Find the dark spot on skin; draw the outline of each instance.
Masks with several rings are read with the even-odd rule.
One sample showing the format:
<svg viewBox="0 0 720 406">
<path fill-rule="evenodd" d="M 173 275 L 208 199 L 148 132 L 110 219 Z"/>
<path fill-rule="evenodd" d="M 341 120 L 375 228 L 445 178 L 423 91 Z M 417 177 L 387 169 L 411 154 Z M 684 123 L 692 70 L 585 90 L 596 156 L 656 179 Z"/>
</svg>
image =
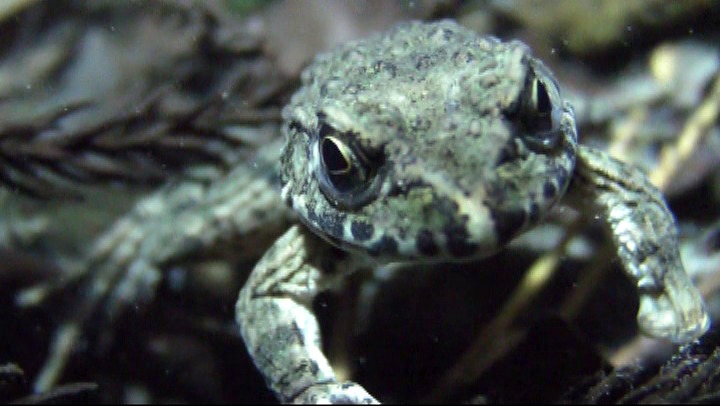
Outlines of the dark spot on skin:
<svg viewBox="0 0 720 406">
<path fill-rule="evenodd" d="M 416 240 L 416 246 L 419 252 L 427 256 L 431 257 L 437 255 L 439 250 L 432 233 L 428 230 L 424 229 L 418 233 Z"/>
<path fill-rule="evenodd" d="M 456 65 L 458 65 L 458 61 L 462 58 L 460 58 L 460 53 L 459 51 L 455 51 L 457 52 L 453 53 L 452 58 Z"/>
<path fill-rule="evenodd" d="M 368 251 L 370 255 L 375 257 L 386 256 L 393 256 L 397 254 L 398 244 L 396 240 L 392 237 L 386 236 L 388 235 L 383 235 L 381 239 L 370 247 L 369 247 Z"/>
<path fill-rule="evenodd" d="M 321 230 L 330 238 L 342 239 L 343 235 L 343 224 L 345 220 L 345 216 L 341 215 L 329 215 L 319 216 L 312 210 L 308 209 L 308 220 Z"/>
<path fill-rule="evenodd" d="M 307 359 L 301 359 L 293 369 L 292 371 L 293 375 L 297 376 L 301 376 L 308 372 L 309 366 L 309 362 L 311 362 Z"/>
<path fill-rule="evenodd" d="M 419 118 L 416 118 L 411 127 L 411 131 L 416 132 L 428 130 L 431 126 L 432 124 L 430 120 L 421 117 L 417 117 Z"/>
<path fill-rule="evenodd" d="M 495 226 L 496 235 L 498 236 L 498 244 L 500 245 L 507 242 L 521 229 L 525 222 L 526 214 L 524 210 L 521 209 L 517 210 L 492 210 L 492 216 Z"/>
<path fill-rule="evenodd" d="M 330 230 L 329 232 L 334 236 L 341 238 L 344 233 L 344 228 L 343 226 L 345 222 L 345 216 L 327 216 L 328 220 L 327 226 L 322 227 L 325 229 Z"/>
<path fill-rule="evenodd" d="M 371 238 L 374 232 L 374 228 L 373 225 L 365 222 L 357 221 L 353 221 L 351 225 L 351 231 L 353 238 L 359 241 L 366 241 Z"/>
<path fill-rule="evenodd" d="M 389 62 L 385 61 L 376 61 L 374 67 L 374 68 L 377 73 L 384 72 L 388 73 L 391 77 L 391 78 L 395 78 L 396 77 L 397 69 L 395 65 Z"/>
<path fill-rule="evenodd" d="M 543 190 L 543 195 L 545 199 L 551 199 L 555 196 L 557 192 L 557 188 L 553 182 L 548 181 L 544 183 Z"/>
<path fill-rule="evenodd" d="M 445 228 L 444 232 L 446 235 L 448 252 L 453 256 L 458 258 L 467 257 L 475 254 L 478 249 L 478 245 L 468 241 L 469 236 L 466 229 L 462 225 L 454 224 Z"/>
<path fill-rule="evenodd" d="M 417 58 L 415 66 L 417 70 L 422 70 L 428 68 L 432 66 L 432 59 L 427 55 L 422 55 Z"/>
</svg>

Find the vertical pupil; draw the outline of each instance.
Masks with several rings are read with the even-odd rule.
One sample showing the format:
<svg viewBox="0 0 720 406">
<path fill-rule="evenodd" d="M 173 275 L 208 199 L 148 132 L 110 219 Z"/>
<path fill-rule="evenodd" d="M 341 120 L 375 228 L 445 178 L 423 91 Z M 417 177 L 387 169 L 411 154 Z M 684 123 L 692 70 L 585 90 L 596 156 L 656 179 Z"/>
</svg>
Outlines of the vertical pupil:
<svg viewBox="0 0 720 406">
<path fill-rule="evenodd" d="M 330 174 L 341 174 L 346 173 L 351 169 L 349 161 L 341 149 L 341 146 L 337 144 L 339 142 L 330 137 L 329 137 L 322 140 L 321 151 L 323 162 L 325 166 Z"/>
<path fill-rule="evenodd" d="M 542 114 L 548 114 L 551 112 L 552 108 L 551 102 L 545 86 L 541 81 L 537 80 L 535 82 L 535 97 L 537 105 L 537 111 Z"/>
</svg>

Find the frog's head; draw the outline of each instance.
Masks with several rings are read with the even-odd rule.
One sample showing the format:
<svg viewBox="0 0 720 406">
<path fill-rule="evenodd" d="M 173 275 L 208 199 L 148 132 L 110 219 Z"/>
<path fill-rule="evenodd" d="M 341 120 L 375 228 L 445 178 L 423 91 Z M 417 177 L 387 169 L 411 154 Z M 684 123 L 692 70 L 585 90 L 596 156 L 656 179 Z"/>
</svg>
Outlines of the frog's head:
<svg viewBox="0 0 720 406">
<path fill-rule="evenodd" d="M 527 48 L 518 42 L 502 43 L 493 38 L 481 37 L 449 21 L 431 24 L 413 23 L 402 25 L 389 34 L 350 44 L 317 58 L 303 74 L 303 85 L 284 111 L 286 144 L 282 159 L 283 197 L 313 231 L 336 245 L 391 260 L 436 259 L 457 259 L 488 255 L 524 229 L 536 223 L 564 193 L 575 163 L 576 135 L 572 109 L 562 99 L 555 80 L 544 65 L 530 55 Z"/>
</svg>

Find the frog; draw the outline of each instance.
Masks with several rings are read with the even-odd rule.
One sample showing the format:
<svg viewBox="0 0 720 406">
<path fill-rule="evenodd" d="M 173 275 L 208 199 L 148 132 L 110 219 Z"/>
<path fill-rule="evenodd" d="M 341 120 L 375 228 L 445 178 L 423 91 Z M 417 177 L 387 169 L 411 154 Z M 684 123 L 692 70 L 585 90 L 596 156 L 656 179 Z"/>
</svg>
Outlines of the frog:
<svg viewBox="0 0 720 406">
<path fill-rule="evenodd" d="M 537 225 L 557 206 L 567 205 L 595 215 L 608 230 L 620 264 L 636 288 L 639 300 L 637 322 L 643 334 L 677 343 L 691 342 L 709 329 L 710 320 L 702 299 L 684 270 L 679 254 L 675 221 L 663 197 L 642 171 L 597 149 L 579 144 L 574 112 L 549 68 L 521 41 L 504 41 L 477 33 L 451 20 L 428 22 L 404 22 L 389 31 L 346 44 L 317 56 L 302 74 L 300 87 L 282 111 L 284 145 L 280 154 L 281 199 L 298 219 L 264 254 L 241 289 L 235 310 L 237 323 L 248 352 L 272 392 L 284 403 L 378 403 L 360 383 L 338 379 L 322 349 L 320 326 L 311 306 L 319 293 L 338 287 L 348 274 L 393 263 L 407 264 L 461 262 L 492 256 L 518 236 Z"/>
</svg>

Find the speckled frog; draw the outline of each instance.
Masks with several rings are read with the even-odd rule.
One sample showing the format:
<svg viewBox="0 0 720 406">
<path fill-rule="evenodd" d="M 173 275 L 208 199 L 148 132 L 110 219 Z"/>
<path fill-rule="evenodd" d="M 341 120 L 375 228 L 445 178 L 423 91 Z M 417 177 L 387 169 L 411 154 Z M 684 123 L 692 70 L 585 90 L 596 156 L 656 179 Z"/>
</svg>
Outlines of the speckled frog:
<svg viewBox="0 0 720 406">
<path fill-rule="evenodd" d="M 449 21 L 433 23 L 406 23 L 390 31 L 318 56 L 302 76 L 302 85 L 283 112 L 286 143 L 281 159 L 282 197 L 304 224 L 292 227 L 265 253 L 242 290 L 236 309 L 237 320 L 251 357 L 281 401 L 307 403 L 372 403 L 377 401 L 355 382 L 338 382 L 320 347 L 320 332 L 310 304 L 317 293 L 333 287 L 347 272 L 390 262 L 457 261 L 481 258 L 498 251 L 515 236 L 538 223 L 569 189 L 585 211 L 591 209 L 606 221 L 624 269 L 636 285 L 640 297 L 639 324 L 644 333 L 682 343 L 705 333 L 709 323 L 702 300 L 686 275 L 679 259 L 674 221 L 661 195 L 640 172 L 596 150 L 578 145 L 573 111 L 547 68 L 523 44 L 482 37 Z"/>
</svg>

